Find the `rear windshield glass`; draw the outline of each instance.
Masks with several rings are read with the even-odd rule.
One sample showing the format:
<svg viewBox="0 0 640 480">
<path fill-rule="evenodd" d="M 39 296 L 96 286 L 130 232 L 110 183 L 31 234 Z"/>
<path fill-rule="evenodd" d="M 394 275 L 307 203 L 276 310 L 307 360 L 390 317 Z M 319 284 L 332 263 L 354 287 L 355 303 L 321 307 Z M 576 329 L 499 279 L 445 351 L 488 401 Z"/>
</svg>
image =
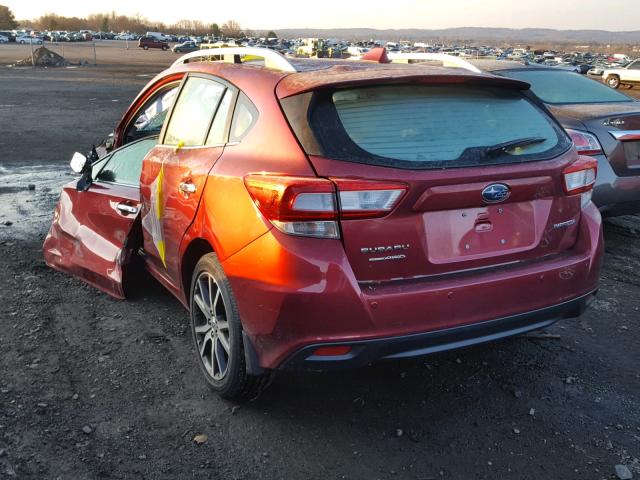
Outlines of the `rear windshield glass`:
<svg viewBox="0 0 640 480">
<path fill-rule="evenodd" d="M 633 101 L 629 97 L 598 82 L 573 72 L 546 70 L 516 70 L 499 72 L 501 75 L 531 83 L 531 90 L 546 103 L 555 104 L 625 102 Z"/>
<path fill-rule="evenodd" d="M 319 99 L 311 115 L 312 127 L 326 154 L 334 158 L 377 164 L 411 168 L 439 168 L 445 166 L 464 166 L 468 165 L 517 162 L 540 159 L 555 155 L 568 148 L 568 140 L 553 121 L 518 91 L 466 86 L 380 86 L 335 91 Z M 522 146 L 502 149 L 494 147 L 513 141 L 524 141 Z"/>
</svg>

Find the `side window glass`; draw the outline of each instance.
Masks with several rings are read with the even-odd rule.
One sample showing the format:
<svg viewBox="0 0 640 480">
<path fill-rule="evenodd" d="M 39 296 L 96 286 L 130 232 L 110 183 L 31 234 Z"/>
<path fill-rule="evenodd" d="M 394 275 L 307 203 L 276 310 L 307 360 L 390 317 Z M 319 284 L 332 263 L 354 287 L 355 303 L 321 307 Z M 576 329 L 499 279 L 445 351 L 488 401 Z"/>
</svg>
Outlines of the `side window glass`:
<svg viewBox="0 0 640 480">
<path fill-rule="evenodd" d="M 177 85 L 160 92 L 150 99 L 147 102 L 138 113 L 134 121 L 129 127 L 125 136 L 125 144 L 129 143 L 147 136 L 159 135 L 165 120 L 167 114 L 175 99 L 179 89 Z"/>
<path fill-rule="evenodd" d="M 249 99 L 242 92 L 238 99 L 235 110 L 230 135 L 229 142 L 238 142 L 242 140 L 250 130 L 255 123 L 258 117 L 258 113 L 255 107 Z"/>
<path fill-rule="evenodd" d="M 171 145 L 196 146 L 203 145 L 213 116 L 225 90 L 224 86 L 214 81 L 198 77 L 191 77 L 186 80 L 181 93 L 176 103 L 165 134 L 164 144 Z"/>
<path fill-rule="evenodd" d="M 228 88 L 219 106 L 207 138 L 206 145 L 216 145 L 226 143 L 225 132 L 228 118 L 231 105 L 231 101 L 233 97 L 233 92 Z"/>
<path fill-rule="evenodd" d="M 636 70 L 640 70 L 640 61 L 635 61 L 637 62 L 632 63 L 629 68 L 632 69 Z"/>
<path fill-rule="evenodd" d="M 157 137 L 151 137 L 132 143 L 113 152 L 103 163 L 102 159 L 93 165 L 94 173 L 94 180 L 99 181 L 118 183 L 133 186 L 139 186 L 140 177 L 142 169 L 143 160 L 151 149 L 157 144 Z M 102 166 L 95 175 L 96 167 Z"/>
<path fill-rule="evenodd" d="M 98 160 L 94 163 L 92 165 L 92 179 L 97 180 L 98 176 L 98 175 L 105 165 L 110 159 L 112 155 L 107 155 L 102 158 Z"/>
</svg>

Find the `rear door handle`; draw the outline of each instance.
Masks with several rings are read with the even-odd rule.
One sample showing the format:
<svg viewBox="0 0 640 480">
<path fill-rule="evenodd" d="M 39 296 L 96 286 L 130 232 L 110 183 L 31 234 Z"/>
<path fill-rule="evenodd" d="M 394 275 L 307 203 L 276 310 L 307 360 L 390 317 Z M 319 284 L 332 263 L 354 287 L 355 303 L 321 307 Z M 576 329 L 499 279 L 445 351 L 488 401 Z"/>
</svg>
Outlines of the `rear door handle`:
<svg viewBox="0 0 640 480">
<path fill-rule="evenodd" d="M 120 203 L 117 205 L 117 209 L 124 214 L 135 214 L 138 212 L 138 208 L 127 204 L 125 203 Z"/>
<path fill-rule="evenodd" d="M 189 195 L 187 194 L 192 194 L 196 192 L 197 188 L 195 184 L 188 182 L 181 182 L 179 185 L 179 190 L 183 193 Z"/>
</svg>

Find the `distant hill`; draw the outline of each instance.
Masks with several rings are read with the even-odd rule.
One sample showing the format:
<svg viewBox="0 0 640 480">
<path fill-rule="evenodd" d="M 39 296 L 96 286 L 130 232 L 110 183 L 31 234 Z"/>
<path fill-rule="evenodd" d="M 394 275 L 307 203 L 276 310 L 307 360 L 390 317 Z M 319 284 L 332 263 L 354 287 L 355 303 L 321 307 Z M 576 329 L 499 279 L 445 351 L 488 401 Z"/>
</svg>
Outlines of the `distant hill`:
<svg viewBox="0 0 640 480">
<path fill-rule="evenodd" d="M 417 41 L 421 40 L 442 41 L 494 42 L 551 43 L 561 43 L 581 45 L 608 44 L 640 44 L 640 30 L 634 31 L 613 32 L 602 30 L 559 30 L 539 28 L 514 29 L 502 28 L 467 27 L 452 28 L 435 30 L 423 29 L 391 29 L 383 30 L 364 28 L 319 29 L 313 28 L 283 29 L 275 31 L 279 36 L 289 38 L 309 37 L 334 38 L 353 40 L 366 40 L 373 39 L 393 41 L 402 40 L 408 40 Z"/>
</svg>

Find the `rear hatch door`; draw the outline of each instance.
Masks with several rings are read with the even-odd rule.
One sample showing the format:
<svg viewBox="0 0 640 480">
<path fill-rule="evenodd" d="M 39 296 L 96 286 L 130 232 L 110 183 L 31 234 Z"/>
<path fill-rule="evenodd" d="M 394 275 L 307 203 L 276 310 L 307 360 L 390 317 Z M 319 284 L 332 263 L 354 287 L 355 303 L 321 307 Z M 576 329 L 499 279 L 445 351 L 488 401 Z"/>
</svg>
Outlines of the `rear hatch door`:
<svg viewBox="0 0 640 480">
<path fill-rule="evenodd" d="M 341 185 L 350 185 L 345 179 L 370 181 L 359 201 L 376 204 L 376 181 L 383 192 L 392 183 L 403 187 L 403 193 L 374 219 L 343 215 L 341 222 L 343 243 L 351 265 L 359 282 L 373 282 L 441 275 L 532 261 L 563 252 L 575 244 L 580 211 L 580 198 L 565 196 L 562 185 L 562 170 L 577 158 L 569 140 L 557 124 L 518 90 L 484 85 L 443 84 L 437 85 L 381 85 L 318 90 L 308 100 L 309 129 L 299 128 L 297 132 L 318 175 L 335 180 L 343 214 L 353 202 L 353 194 L 343 194 Z M 296 104 L 305 103 L 300 99 L 282 102 L 288 116 L 295 121 Z M 520 140 L 523 146 L 498 148 L 514 140 Z"/>
</svg>

